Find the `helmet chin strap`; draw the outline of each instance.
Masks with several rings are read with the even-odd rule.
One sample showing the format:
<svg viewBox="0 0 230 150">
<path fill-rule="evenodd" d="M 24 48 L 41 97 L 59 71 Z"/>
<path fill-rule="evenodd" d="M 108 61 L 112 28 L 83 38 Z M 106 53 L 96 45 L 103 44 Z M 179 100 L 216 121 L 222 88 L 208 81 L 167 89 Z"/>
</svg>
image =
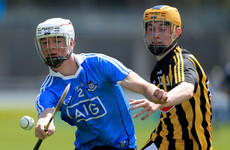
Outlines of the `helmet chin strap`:
<svg viewBox="0 0 230 150">
<path fill-rule="evenodd" d="M 46 58 L 45 64 L 46 64 L 51 67 L 53 68 L 57 68 L 61 66 L 62 63 L 68 59 L 71 55 L 73 51 L 71 51 L 70 54 L 69 54 L 65 57 L 62 56 L 54 57 L 49 58 L 51 57 Z"/>
<path fill-rule="evenodd" d="M 178 37 L 177 39 L 175 39 L 171 45 L 167 47 L 166 45 L 148 45 L 148 48 L 151 53 L 157 56 L 161 56 L 163 54 L 168 51 L 176 45 Z"/>
</svg>

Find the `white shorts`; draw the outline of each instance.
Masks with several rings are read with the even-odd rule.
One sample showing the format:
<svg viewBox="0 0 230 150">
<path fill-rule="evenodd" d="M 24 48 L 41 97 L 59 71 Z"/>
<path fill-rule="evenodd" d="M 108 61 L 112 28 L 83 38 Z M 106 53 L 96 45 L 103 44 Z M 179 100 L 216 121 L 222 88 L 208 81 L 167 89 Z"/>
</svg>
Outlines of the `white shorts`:
<svg viewBox="0 0 230 150">
<path fill-rule="evenodd" d="M 152 143 L 152 144 L 142 150 L 158 150 L 158 149 L 154 143 Z"/>
</svg>

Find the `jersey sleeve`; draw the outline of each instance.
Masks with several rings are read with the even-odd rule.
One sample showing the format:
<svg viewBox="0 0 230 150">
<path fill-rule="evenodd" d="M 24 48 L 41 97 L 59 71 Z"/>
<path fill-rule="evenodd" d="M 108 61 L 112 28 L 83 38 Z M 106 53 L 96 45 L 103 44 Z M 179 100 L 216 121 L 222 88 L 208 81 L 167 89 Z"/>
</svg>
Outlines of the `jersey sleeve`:
<svg viewBox="0 0 230 150">
<path fill-rule="evenodd" d="M 193 84 L 195 88 L 196 88 L 198 80 L 198 78 L 194 64 L 188 59 L 184 59 L 184 70 L 185 82 L 187 82 Z"/>
<path fill-rule="evenodd" d="M 41 112 L 47 108 L 55 108 L 58 102 L 58 98 L 57 94 L 54 93 L 56 93 L 51 87 L 51 83 L 50 85 L 52 79 L 51 75 L 50 77 L 49 75 L 43 84 L 40 90 L 40 92 L 36 98 L 35 106 L 38 112 L 38 114 L 39 116 Z"/>
<path fill-rule="evenodd" d="M 115 59 L 105 55 L 100 55 L 98 58 L 98 66 L 97 66 L 100 71 L 101 75 L 106 79 L 113 83 L 117 84 L 125 78 L 131 71 L 131 70 L 126 67 L 119 61 Z"/>
<path fill-rule="evenodd" d="M 38 112 L 38 115 L 44 110 L 47 108 L 55 108 L 56 106 L 56 99 L 58 99 L 54 97 L 56 97 L 54 93 L 53 95 L 52 92 L 46 91 L 47 92 L 43 92 L 38 95 L 36 99 L 36 108 Z"/>
</svg>

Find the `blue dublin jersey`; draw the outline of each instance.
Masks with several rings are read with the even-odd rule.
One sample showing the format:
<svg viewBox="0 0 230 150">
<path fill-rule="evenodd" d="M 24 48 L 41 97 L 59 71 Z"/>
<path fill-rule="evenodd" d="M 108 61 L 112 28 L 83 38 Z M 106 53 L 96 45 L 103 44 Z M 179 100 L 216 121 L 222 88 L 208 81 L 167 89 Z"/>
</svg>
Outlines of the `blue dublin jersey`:
<svg viewBox="0 0 230 150">
<path fill-rule="evenodd" d="M 45 108 L 55 108 L 64 89 L 70 82 L 71 84 L 70 89 L 64 101 L 60 110 L 61 112 L 61 118 L 72 126 L 77 126 L 75 145 L 76 148 L 82 150 L 88 150 L 96 146 L 112 146 L 120 149 L 135 148 L 136 146 L 136 141 L 134 127 L 130 113 L 129 107 L 121 87 L 119 84 L 129 73 L 131 71 L 114 58 L 101 54 L 74 54 L 76 62 L 79 67 L 75 75 L 69 76 L 64 76 L 59 73 L 55 72 L 50 69 L 50 73 L 47 77 L 42 86 L 36 100 L 36 106 L 39 115 Z"/>
</svg>

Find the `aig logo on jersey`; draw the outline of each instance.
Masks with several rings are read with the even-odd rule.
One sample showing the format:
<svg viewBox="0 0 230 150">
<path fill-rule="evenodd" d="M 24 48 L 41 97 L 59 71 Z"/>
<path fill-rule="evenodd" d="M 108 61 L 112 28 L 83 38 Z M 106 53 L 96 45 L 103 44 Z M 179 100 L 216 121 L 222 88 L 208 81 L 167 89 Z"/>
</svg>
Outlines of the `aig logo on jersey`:
<svg viewBox="0 0 230 150">
<path fill-rule="evenodd" d="M 95 91 L 97 88 L 97 84 L 94 84 L 92 80 L 91 79 L 89 83 L 88 81 L 88 86 L 87 90 L 90 92 Z"/>
<path fill-rule="evenodd" d="M 71 106 L 67 106 L 66 109 L 67 115 L 71 118 L 77 121 L 77 122 L 84 121 L 88 121 L 93 119 L 97 119 L 102 117 L 106 115 L 107 113 L 107 112 L 104 106 L 99 97 L 95 97 L 91 99 L 88 99 L 82 100 L 75 104 Z"/>
</svg>

